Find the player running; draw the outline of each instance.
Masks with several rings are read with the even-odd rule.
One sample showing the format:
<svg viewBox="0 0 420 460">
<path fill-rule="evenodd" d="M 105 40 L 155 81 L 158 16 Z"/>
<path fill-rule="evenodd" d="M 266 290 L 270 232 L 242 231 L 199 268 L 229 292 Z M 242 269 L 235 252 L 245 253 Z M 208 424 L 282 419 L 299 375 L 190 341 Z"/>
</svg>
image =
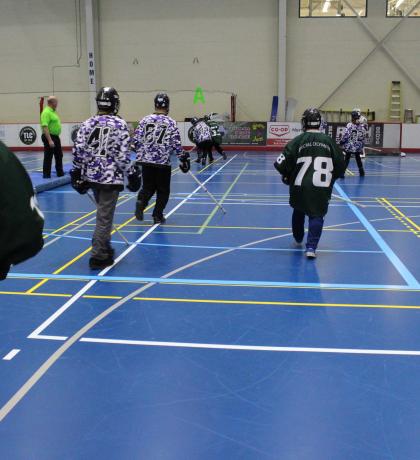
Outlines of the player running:
<svg viewBox="0 0 420 460">
<path fill-rule="evenodd" d="M 199 119 L 195 117 L 191 119 L 191 123 L 193 128 L 192 133 L 193 142 L 197 145 L 197 152 L 198 156 L 196 161 L 199 162 L 201 161 L 202 166 L 206 166 L 207 156 L 210 163 L 214 161 L 212 154 L 213 142 L 211 129 L 207 123 L 203 120 L 199 120 Z"/>
<path fill-rule="evenodd" d="M 227 159 L 227 155 L 223 150 L 221 146 L 224 134 L 225 134 L 224 128 L 217 123 L 217 122 L 212 119 L 211 115 L 204 116 L 204 120 L 211 129 L 212 139 L 213 145 L 212 145 L 225 161 Z M 211 152 L 210 163 L 214 160 Z"/>
<path fill-rule="evenodd" d="M 366 118 L 362 117 L 360 109 L 356 108 L 351 112 L 352 121 L 348 123 L 339 144 L 343 147 L 345 154 L 345 164 L 347 170 L 352 154 L 355 155 L 360 177 L 364 177 L 365 173 L 361 157 L 368 133 L 368 126 Z M 344 173 L 339 177 L 344 178 Z"/>
<path fill-rule="evenodd" d="M 290 186 L 290 204 L 294 210 L 292 218 L 293 235 L 298 246 L 302 244 L 304 236 L 305 215 L 309 217 L 309 226 L 306 247 L 306 256 L 310 259 L 316 258 L 316 251 L 322 233 L 324 218 L 327 213 L 333 186 L 335 181 L 345 170 L 345 163 L 343 153 L 331 137 L 319 131 L 321 120 L 320 112 L 314 108 L 308 108 L 302 116 L 302 128 L 304 132 L 288 143 L 283 152 L 278 158 L 274 165 L 282 177 L 284 183 Z"/>
<path fill-rule="evenodd" d="M 114 264 L 114 250 L 110 243 L 115 210 L 119 195 L 124 188 L 124 175 L 128 173 L 134 173 L 131 167 L 129 147 L 130 136 L 126 122 L 117 115 L 120 107 L 120 100 L 118 92 L 112 87 L 103 87 L 98 93 L 96 99 L 98 114 L 88 119 L 80 126 L 73 150 L 73 168 L 70 173 L 73 188 L 81 194 L 87 193 L 89 188 L 92 188 L 97 206 L 96 225 L 92 241 L 92 251 L 89 263 L 91 269 L 98 270 Z"/>
<path fill-rule="evenodd" d="M 169 199 L 171 178 L 171 154 L 176 152 L 177 156 L 182 153 L 181 137 L 176 122 L 168 116 L 170 105 L 170 100 L 167 94 L 160 93 L 154 98 L 155 111 L 141 120 L 134 134 L 133 143 L 137 156 L 136 160 L 142 167 L 142 187 L 138 195 L 135 214 L 137 219 L 141 221 L 144 219 L 144 211 L 152 197 L 156 192 L 156 202 L 153 213 L 154 224 L 163 224 L 166 220 L 163 213 Z"/>
</svg>

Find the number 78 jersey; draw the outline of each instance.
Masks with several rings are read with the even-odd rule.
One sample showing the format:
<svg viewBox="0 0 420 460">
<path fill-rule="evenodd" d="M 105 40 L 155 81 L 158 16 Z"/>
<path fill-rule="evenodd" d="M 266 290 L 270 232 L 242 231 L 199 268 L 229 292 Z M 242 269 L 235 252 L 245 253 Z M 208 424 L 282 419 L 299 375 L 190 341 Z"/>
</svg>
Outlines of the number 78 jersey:
<svg viewBox="0 0 420 460">
<path fill-rule="evenodd" d="M 170 157 L 172 153 L 178 154 L 182 152 L 181 137 L 175 121 L 171 118 L 163 114 L 151 114 L 142 119 L 134 133 L 133 140 L 134 148 L 137 155 L 137 162 L 166 166 L 170 165 Z"/>
<path fill-rule="evenodd" d="M 323 217 L 327 212 L 330 198 L 335 180 L 344 173 L 345 169 L 344 155 L 333 139 L 325 134 L 314 131 L 309 131 L 298 136 L 286 145 L 284 152 L 278 157 L 276 167 L 281 174 L 289 178 L 290 186 L 290 203 L 292 207 L 299 210 L 312 217 Z"/>
</svg>

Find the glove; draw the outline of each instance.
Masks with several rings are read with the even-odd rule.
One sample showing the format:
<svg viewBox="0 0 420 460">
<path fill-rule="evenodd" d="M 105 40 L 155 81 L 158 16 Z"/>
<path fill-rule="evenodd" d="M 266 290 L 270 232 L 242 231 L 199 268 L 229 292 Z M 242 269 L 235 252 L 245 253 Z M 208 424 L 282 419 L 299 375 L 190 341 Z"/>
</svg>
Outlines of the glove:
<svg viewBox="0 0 420 460">
<path fill-rule="evenodd" d="M 184 173 L 188 173 L 188 172 L 190 169 L 191 165 L 190 161 L 190 157 L 189 152 L 183 151 L 178 157 L 178 158 L 180 162 L 179 166 L 180 170 Z"/>
<path fill-rule="evenodd" d="M 290 181 L 289 177 L 283 175 L 282 177 L 282 181 L 285 185 L 289 186 L 290 185 Z"/>
<path fill-rule="evenodd" d="M 78 193 L 82 195 L 87 193 L 90 187 L 89 183 L 86 181 L 82 179 L 81 170 L 76 168 L 75 168 L 70 171 L 71 183 L 71 185 Z"/>
<path fill-rule="evenodd" d="M 140 168 L 137 166 L 135 166 L 132 172 L 127 176 L 128 182 L 128 183 L 126 187 L 129 191 L 134 192 L 138 192 L 141 187 L 142 183 L 141 172 Z"/>
</svg>

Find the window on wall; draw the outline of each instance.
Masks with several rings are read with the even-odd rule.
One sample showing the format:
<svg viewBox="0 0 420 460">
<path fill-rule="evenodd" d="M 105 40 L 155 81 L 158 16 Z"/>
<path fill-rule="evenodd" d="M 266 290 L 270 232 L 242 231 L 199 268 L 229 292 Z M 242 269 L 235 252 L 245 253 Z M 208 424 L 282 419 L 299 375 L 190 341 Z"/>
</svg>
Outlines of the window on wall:
<svg viewBox="0 0 420 460">
<path fill-rule="evenodd" d="M 367 0 L 300 0 L 300 17 L 356 17 L 354 16 L 366 17 L 367 13 Z"/>
<path fill-rule="evenodd" d="M 420 4 L 419 0 L 387 0 L 387 17 L 400 17 L 404 16 L 415 17 L 420 17 Z"/>
</svg>

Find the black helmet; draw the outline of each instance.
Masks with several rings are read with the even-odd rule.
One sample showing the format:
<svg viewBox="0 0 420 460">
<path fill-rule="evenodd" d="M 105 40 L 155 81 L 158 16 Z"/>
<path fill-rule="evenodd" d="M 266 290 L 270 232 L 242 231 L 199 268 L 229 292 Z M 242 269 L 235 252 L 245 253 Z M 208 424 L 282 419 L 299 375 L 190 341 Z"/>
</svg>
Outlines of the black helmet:
<svg viewBox="0 0 420 460">
<path fill-rule="evenodd" d="M 169 110 L 170 102 L 170 100 L 167 94 L 165 93 L 158 93 L 155 97 L 154 101 L 155 107 L 156 109 L 160 109 Z"/>
<path fill-rule="evenodd" d="M 321 124 L 321 115 L 318 109 L 314 108 L 309 108 L 304 111 L 301 121 L 302 125 L 302 129 L 305 131 L 309 129 L 319 129 L 319 128 Z"/>
<path fill-rule="evenodd" d="M 361 110 L 358 108 L 354 108 L 351 113 L 352 120 L 359 120 L 361 116 Z"/>
<path fill-rule="evenodd" d="M 198 121 L 199 123 L 199 119 L 197 117 L 193 117 L 192 119 L 191 117 L 191 121 L 190 119 L 192 125 L 194 126 L 197 125 Z"/>
<path fill-rule="evenodd" d="M 115 88 L 111 87 L 102 87 L 99 91 L 97 95 L 96 99 L 98 110 L 111 113 L 115 115 L 118 113 L 120 106 L 120 100 L 119 95 Z"/>
<path fill-rule="evenodd" d="M 204 121 L 207 122 L 211 120 L 211 115 L 205 115 L 203 118 Z"/>
</svg>

